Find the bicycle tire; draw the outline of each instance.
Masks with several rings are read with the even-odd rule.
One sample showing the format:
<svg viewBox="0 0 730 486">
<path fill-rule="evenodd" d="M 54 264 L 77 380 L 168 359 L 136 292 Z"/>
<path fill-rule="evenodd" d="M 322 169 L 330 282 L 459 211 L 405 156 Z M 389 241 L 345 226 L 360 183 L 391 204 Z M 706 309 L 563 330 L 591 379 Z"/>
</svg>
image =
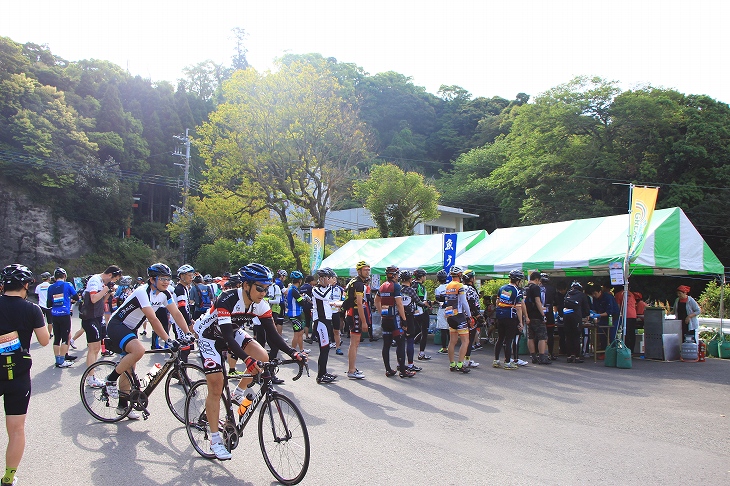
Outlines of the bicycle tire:
<svg viewBox="0 0 730 486">
<path fill-rule="evenodd" d="M 308 469 L 310 457 L 310 443 L 307 429 L 301 412 L 291 399 L 275 392 L 268 399 L 263 402 L 258 421 L 259 444 L 266 464 L 273 476 L 281 483 L 291 485 L 299 483 L 305 476 Z"/>
<path fill-rule="evenodd" d="M 129 414 L 132 409 L 132 403 L 128 400 L 125 408 L 120 411 L 117 410 L 119 406 L 119 400 L 109 397 L 105 387 L 95 388 L 87 385 L 87 379 L 92 376 L 96 377 L 99 381 L 105 381 L 107 376 L 113 371 L 118 364 L 112 361 L 99 361 L 94 363 L 86 369 L 81 378 L 80 387 L 80 392 L 81 400 L 86 410 L 96 419 L 100 421 L 110 423 L 117 422 L 125 418 Z M 123 374 L 131 384 L 131 376 L 127 371 Z"/>
<path fill-rule="evenodd" d="M 199 382 L 194 383 L 186 398 L 185 405 L 185 426 L 188 437 L 194 449 L 204 458 L 211 459 L 215 458 L 215 454 L 210 449 L 210 430 L 205 412 L 205 403 L 208 396 L 207 382 Z M 226 423 L 226 404 L 222 394 L 221 397 L 221 404 L 218 422 L 220 427 Z"/>
<path fill-rule="evenodd" d="M 181 363 L 182 378 L 178 380 L 174 369 L 167 374 L 165 385 L 165 395 L 167 404 L 174 417 L 183 424 L 185 423 L 185 403 L 187 395 L 193 385 L 198 381 L 205 380 L 205 375 L 202 367 L 191 363 Z"/>
</svg>

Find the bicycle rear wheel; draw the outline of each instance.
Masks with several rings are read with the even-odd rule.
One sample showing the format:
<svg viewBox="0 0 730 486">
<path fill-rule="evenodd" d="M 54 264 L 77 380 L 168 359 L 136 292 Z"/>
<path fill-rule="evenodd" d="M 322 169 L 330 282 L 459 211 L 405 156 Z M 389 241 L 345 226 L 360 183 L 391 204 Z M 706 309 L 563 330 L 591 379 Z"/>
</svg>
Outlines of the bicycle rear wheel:
<svg viewBox="0 0 730 486">
<path fill-rule="evenodd" d="M 116 422 L 121 420 L 127 416 L 132 408 L 132 404 L 127 400 L 126 406 L 119 407 L 119 399 L 115 399 L 109 396 L 105 386 L 96 387 L 91 385 L 90 382 L 100 381 L 102 383 L 106 383 L 106 377 L 113 371 L 117 364 L 111 361 L 98 361 L 87 368 L 81 377 L 80 388 L 81 401 L 88 412 L 96 419 L 103 422 Z M 119 383 L 125 382 L 131 383 L 131 377 L 127 371 L 124 375 L 120 376 Z M 120 390 L 120 395 L 123 399 L 127 395 Z"/>
<path fill-rule="evenodd" d="M 279 394 L 273 394 L 271 398 L 263 402 L 258 423 L 259 440 L 262 453 L 267 466 L 275 478 L 281 483 L 290 485 L 299 483 L 305 476 L 308 469 L 310 456 L 310 444 L 307 429 L 302 414 L 294 403 L 288 398 Z"/>
<path fill-rule="evenodd" d="M 215 454 L 210 449 L 210 437 L 211 433 L 208 419 L 206 413 L 205 403 L 208 396 L 208 390 L 207 383 L 198 381 L 194 383 L 187 396 L 185 402 L 185 425 L 187 434 L 191 443 L 194 448 L 202 457 L 210 459 L 215 458 Z M 222 395 L 218 420 L 219 430 L 223 428 L 227 421 L 226 414 L 226 404 Z"/>
<path fill-rule="evenodd" d="M 194 384 L 198 381 L 205 381 L 205 375 L 202 367 L 195 364 L 187 363 L 181 363 L 180 376 L 174 370 L 168 373 L 165 384 L 165 395 L 168 406 L 175 418 L 184 424 L 185 402 L 188 393 Z"/>
</svg>

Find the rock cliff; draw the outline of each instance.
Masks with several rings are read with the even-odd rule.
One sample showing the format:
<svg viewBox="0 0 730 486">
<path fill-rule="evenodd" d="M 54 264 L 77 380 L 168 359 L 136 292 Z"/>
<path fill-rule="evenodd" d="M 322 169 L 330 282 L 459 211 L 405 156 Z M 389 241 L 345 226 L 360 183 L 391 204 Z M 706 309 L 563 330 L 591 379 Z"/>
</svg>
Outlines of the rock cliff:
<svg viewBox="0 0 730 486">
<path fill-rule="evenodd" d="M 13 187 L 7 182 L 0 178 L 0 234 L 2 241 L 0 248 L 0 268 L 11 263 L 21 263 L 26 265 L 37 274 L 54 269 L 43 268 L 46 263 L 62 264 L 70 259 L 79 257 L 90 251 L 91 247 L 86 238 L 90 233 L 90 229 L 76 222 L 72 222 L 62 217 L 55 218 L 50 208 L 21 189 Z"/>
</svg>

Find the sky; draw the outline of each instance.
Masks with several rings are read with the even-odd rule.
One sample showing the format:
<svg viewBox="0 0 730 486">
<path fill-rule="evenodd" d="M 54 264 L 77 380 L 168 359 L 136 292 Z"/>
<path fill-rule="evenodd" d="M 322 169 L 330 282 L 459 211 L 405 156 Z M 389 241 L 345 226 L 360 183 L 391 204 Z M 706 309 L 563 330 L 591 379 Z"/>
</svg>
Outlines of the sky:
<svg viewBox="0 0 730 486">
<path fill-rule="evenodd" d="M 259 71 L 274 69 L 274 59 L 285 54 L 317 53 L 360 66 L 370 75 L 392 70 L 412 78 L 414 83 L 435 94 L 441 85 L 459 85 L 475 96 L 513 98 L 520 92 L 534 96 L 582 74 L 617 81 L 623 90 L 647 85 L 675 89 L 686 94 L 705 94 L 721 102 L 730 102 L 727 61 L 730 2 L 719 0 L 630 0 L 595 1 L 591 0 L 386 0 L 288 0 L 122 1 L 96 0 L 3 0 L 0 18 L 0 34 L 21 43 L 47 44 L 53 53 L 69 61 L 94 58 L 112 61 L 134 74 L 156 81 L 177 82 L 183 68 L 209 59 L 229 66 L 234 52 L 233 27 L 245 28 L 248 62 Z"/>
</svg>

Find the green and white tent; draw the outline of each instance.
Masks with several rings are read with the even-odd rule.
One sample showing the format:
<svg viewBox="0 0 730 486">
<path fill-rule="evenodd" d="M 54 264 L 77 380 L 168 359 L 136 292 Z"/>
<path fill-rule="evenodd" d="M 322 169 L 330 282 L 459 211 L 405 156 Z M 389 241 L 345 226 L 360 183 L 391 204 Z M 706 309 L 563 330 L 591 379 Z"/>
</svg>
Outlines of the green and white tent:
<svg viewBox="0 0 730 486">
<path fill-rule="evenodd" d="M 363 260 L 369 263 L 373 274 L 384 274 L 386 266 L 394 265 L 403 270 L 413 270 L 417 268 L 422 268 L 429 273 L 434 273 L 443 268 L 443 235 L 439 234 L 360 240 L 351 240 L 331 255 L 324 259 L 320 267 L 331 267 L 339 277 L 356 276 L 356 263 Z M 457 233 L 457 263 L 459 256 L 487 237 L 487 232 L 483 230 Z"/>
<path fill-rule="evenodd" d="M 456 259 L 457 265 L 471 269 L 478 275 L 504 275 L 514 269 L 546 271 L 552 275 L 580 276 L 603 275 L 608 273 L 609 264 L 613 262 L 623 262 L 626 252 L 629 223 L 629 214 L 615 216 L 576 220 L 547 224 L 498 229 Z M 630 267 L 631 274 L 642 275 L 722 274 L 725 268 L 680 208 L 671 208 L 654 211 L 644 247 Z"/>
</svg>

